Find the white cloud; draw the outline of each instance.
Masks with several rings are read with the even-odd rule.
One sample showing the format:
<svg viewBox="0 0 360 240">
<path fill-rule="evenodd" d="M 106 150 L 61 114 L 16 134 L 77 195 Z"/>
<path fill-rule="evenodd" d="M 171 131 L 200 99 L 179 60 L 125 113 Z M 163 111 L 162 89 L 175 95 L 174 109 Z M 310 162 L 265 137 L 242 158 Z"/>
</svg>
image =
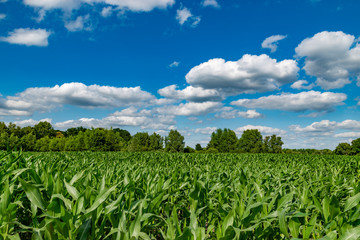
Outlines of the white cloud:
<svg viewBox="0 0 360 240">
<path fill-rule="evenodd" d="M 200 87 L 204 89 L 216 89 L 226 95 L 237 95 L 243 93 L 250 93 L 271 91 L 276 90 L 282 85 L 293 82 L 297 80 L 297 74 L 299 69 L 295 60 L 284 60 L 280 62 L 264 54 L 259 56 L 247 54 L 237 61 L 227 61 L 219 58 L 213 59 L 192 68 L 186 76 L 186 79 L 189 84 L 195 87 Z"/>
<path fill-rule="evenodd" d="M 342 93 L 323 92 L 323 93 L 315 91 L 308 91 L 295 94 L 287 93 L 283 93 L 280 95 L 272 95 L 255 99 L 242 99 L 234 101 L 230 104 L 234 105 L 249 108 L 273 109 L 280 110 L 299 112 L 309 110 L 320 111 L 332 111 L 335 106 L 341 105 L 345 104 L 342 102 L 347 99 L 347 95 Z"/>
<path fill-rule="evenodd" d="M 0 14 L 0 20 L 2 20 L 6 18 L 6 14 Z"/>
<path fill-rule="evenodd" d="M 299 80 L 295 82 L 291 85 L 291 88 L 300 90 L 303 89 L 309 90 L 313 88 L 314 86 L 314 84 L 309 84 L 309 82 L 305 80 Z"/>
<path fill-rule="evenodd" d="M 233 108 L 229 107 L 228 108 L 224 108 L 220 113 L 216 114 L 216 117 L 219 118 L 229 119 L 240 118 L 254 119 L 263 117 L 263 115 L 259 113 L 255 110 L 248 110 L 244 112 L 242 111 L 234 110 Z"/>
<path fill-rule="evenodd" d="M 262 48 L 266 48 L 270 49 L 272 53 L 276 51 L 278 46 L 278 42 L 281 40 L 285 39 L 288 36 L 284 35 L 274 35 L 265 39 L 261 44 Z"/>
<path fill-rule="evenodd" d="M 345 120 L 341 122 L 332 121 L 328 120 L 323 120 L 318 122 L 314 122 L 307 126 L 303 127 L 299 125 L 292 125 L 288 128 L 293 132 L 292 134 L 293 138 L 288 140 L 287 139 L 288 143 L 294 145 L 294 141 L 301 145 L 296 148 L 302 147 L 300 148 L 325 148 L 325 147 L 334 149 L 339 142 L 343 142 L 345 137 L 350 143 L 352 139 L 360 138 L 360 121 L 352 120 Z"/>
<path fill-rule="evenodd" d="M 161 107 L 154 109 L 156 113 L 163 114 L 179 116 L 192 116 L 205 115 L 215 111 L 219 109 L 222 105 L 221 103 L 208 101 L 209 102 L 205 102 L 195 103 L 197 102 L 182 103 L 178 105 L 173 105 Z"/>
<path fill-rule="evenodd" d="M 36 111 L 45 112 L 55 108 L 60 107 L 66 104 L 86 108 L 111 108 L 128 106 L 133 105 L 147 104 L 155 99 L 155 97 L 149 93 L 141 90 L 140 87 L 126 88 L 121 88 L 106 86 L 92 85 L 88 86 L 81 83 L 74 83 L 66 83 L 61 86 L 57 85 L 53 87 L 47 87 L 29 88 L 24 91 L 13 96 L 8 96 L 4 99 L 0 99 L 0 110 L 14 110 L 26 112 L 24 115 L 28 115 Z"/>
<path fill-rule="evenodd" d="M 0 37 L 0 41 L 4 41 L 12 44 L 16 44 L 30 46 L 38 46 L 43 47 L 48 46 L 48 39 L 51 34 L 51 32 L 44 29 L 37 29 L 23 28 L 19 28 L 21 29 L 16 29 L 13 31 L 9 33 L 7 37 Z"/>
<path fill-rule="evenodd" d="M 269 127 L 267 126 L 251 125 L 247 125 L 236 129 L 235 132 L 238 134 L 236 135 L 240 135 L 246 130 L 256 129 L 260 131 L 262 135 L 274 135 L 272 134 L 278 135 L 282 135 L 286 134 L 286 131 L 281 129 Z"/>
<path fill-rule="evenodd" d="M 24 4 L 37 8 L 42 8 L 46 10 L 55 9 L 62 9 L 68 11 L 79 8 L 83 4 L 105 4 L 117 7 L 119 9 L 121 9 L 138 12 L 143 12 L 141 11 L 147 12 L 152 10 L 156 8 L 164 9 L 174 4 L 176 0 L 24 0 Z"/>
<path fill-rule="evenodd" d="M 190 11 L 190 10 L 185 7 L 186 8 L 178 9 L 177 12 L 176 19 L 178 20 L 181 25 L 182 25 L 193 16 Z"/>
<path fill-rule="evenodd" d="M 195 27 L 200 23 L 201 19 L 199 16 L 195 16 L 191 13 L 189 9 L 185 7 L 181 7 L 183 8 L 178 9 L 176 14 L 176 18 L 178 21 L 180 25 L 184 25 L 187 22 L 191 23 L 190 24 L 190 26 Z"/>
<path fill-rule="evenodd" d="M 317 84 L 328 91 L 328 89 L 341 88 L 345 85 L 351 83 L 350 78 L 356 78 L 359 82 L 360 70 L 360 45 L 355 41 L 355 36 L 344 33 L 340 31 L 336 32 L 329 32 L 325 31 L 316 34 L 312 37 L 302 41 L 295 50 L 298 57 L 305 57 L 305 64 L 304 69 L 308 75 L 317 77 Z"/>
<path fill-rule="evenodd" d="M 144 109 L 140 110 L 133 107 L 125 109 L 121 111 L 118 111 L 102 119 L 88 118 L 83 118 L 76 120 L 70 120 L 62 122 L 56 123 L 55 126 L 61 129 L 65 129 L 73 127 L 83 126 L 88 128 L 95 127 L 104 127 L 108 128 L 113 127 L 139 127 L 143 129 L 158 129 L 165 130 L 172 129 L 176 123 L 173 116 L 169 115 L 161 115 L 155 114 L 150 110 L 146 110 Z"/>
<path fill-rule="evenodd" d="M 0 107 L 0 116 L 30 116 L 32 113 L 28 111 L 24 110 L 16 110 L 6 109 L 2 109 L 1 105 Z"/>
<path fill-rule="evenodd" d="M 74 9 L 79 7 L 81 3 L 81 0 L 23 0 L 24 4 L 27 5 L 38 8 L 42 8 L 46 10 L 55 9 L 60 9 L 69 10 Z"/>
<path fill-rule="evenodd" d="M 220 8 L 220 6 L 216 0 L 204 0 L 202 3 L 203 6 L 205 7 L 210 6 L 216 8 Z"/>
<path fill-rule="evenodd" d="M 360 131 L 360 121 L 352 120 L 345 120 L 341 122 L 332 121 L 328 120 L 323 120 L 319 122 L 315 122 L 305 127 L 301 127 L 300 125 L 292 125 L 288 128 L 296 132 L 317 133 L 331 134 L 332 133 L 336 130 L 345 130 L 356 131 Z M 342 133 L 343 135 L 347 133 Z"/>
<path fill-rule="evenodd" d="M 44 118 L 46 119 L 37 120 L 29 119 L 18 121 L 14 121 L 14 124 L 18 125 L 16 126 L 24 127 L 29 126 L 33 126 L 39 123 L 40 122 L 46 122 L 44 121 L 51 123 L 52 123 L 52 119 L 50 118 Z"/>
<path fill-rule="evenodd" d="M 173 62 L 168 66 L 172 68 L 174 67 L 178 67 L 180 63 L 180 62 L 175 61 Z"/>
<path fill-rule="evenodd" d="M 360 132 L 345 132 L 341 133 L 335 134 L 335 137 L 344 138 L 360 138 Z"/>
<path fill-rule="evenodd" d="M 213 89 L 204 89 L 200 87 L 195 87 L 189 86 L 182 90 L 177 90 L 177 85 L 171 85 L 166 87 L 159 90 L 157 91 L 160 95 L 170 99 L 174 99 L 185 100 L 196 102 L 213 101 L 218 101 L 223 99 L 219 92 L 217 90 Z"/>
<path fill-rule="evenodd" d="M 90 21 L 90 15 L 88 14 L 84 16 L 78 16 L 75 20 L 65 23 L 65 27 L 66 27 L 68 31 L 72 32 L 81 31 L 91 31 L 92 29 L 92 27 Z"/>
<path fill-rule="evenodd" d="M 315 122 L 303 128 L 298 125 L 292 125 L 289 127 L 292 131 L 299 132 L 321 133 L 329 133 L 333 131 L 337 128 L 338 124 L 337 122 L 328 120 L 323 120 L 319 122 Z"/>
<path fill-rule="evenodd" d="M 207 127 L 205 128 L 199 128 L 195 129 L 195 133 L 199 133 L 205 135 L 209 135 L 213 133 L 215 130 L 216 132 L 217 127 Z"/>
<path fill-rule="evenodd" d="M 113 10 L 111 6 L 107 6 L 109 7 L 104 7 L 101 12 L 101 17 L 102 15 L 105 19 L 106 18 L 112 15 Z"/>
</svg>

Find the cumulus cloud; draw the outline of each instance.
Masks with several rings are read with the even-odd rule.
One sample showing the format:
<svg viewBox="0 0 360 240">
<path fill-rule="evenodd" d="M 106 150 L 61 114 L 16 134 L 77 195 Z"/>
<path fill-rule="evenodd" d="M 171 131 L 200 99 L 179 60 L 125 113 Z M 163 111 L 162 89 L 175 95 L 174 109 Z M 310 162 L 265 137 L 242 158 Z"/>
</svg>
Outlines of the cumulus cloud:
<svg viewBox="0 0 360 240">
<path fill-rule="evenodd" d="M 336 130 L 360 131 L 360 121 L 352 120 L 345 120 L 341 122 L 332 121 L 328 120 L 323 120 L 319 122 L 315 122 L 307 126 L 303 127 L 299 125 L 291 125 L 289 128 L 294 131 L 297 132 L 314 133 L 318 134 L 322 133 L 327 135 L 332 133 Z M 342 133 L 344 137 L 348 133 Z"/>
<path fill-rule="evenodd" d="M 176 18 L 178 21 L 180 25 L 184 25 L 187 22 L 189 22 L 192 27 L 196 27 L 200 22 L 201 18 L 199 16 L 195 16 L 191 13 L 189 9 L 185 7 L 181 7 L 181 8 L 177 10 L 176 14 Z"/>
<path fill-rule="evenodd" d="M 75 20 L 71 21 L 65 23 L 65 27 L 68 31 L 72 32 L 81 31 L 91 31 L 92 29 L 91 23 L 90 20 L 90 15 L 88 14 L 84 16 L 78 16 Z"/>
<path fill-rule="evenodd" d="M 50 118 L 44 118 L 46 119 L 37 120 L 29 119 L 18 121 L 14 121 L 14 124 L 18 125 L 16 126 L 24 127 L 29 126 L 33 126 L 39 123 L 40 122 L 47 122 L 52 123 L 52 119 Z"/>
<path fill-rule="evenodd" d="M 345 138 L 349 141 L 356 138 L 360 137 L 360 121 L 347 119 L 341 122 L 332 121 L 328 120 L 323 120 L 318 122 L 314 122 L 307 126 L 303 127 L 299 125 L 293 125 L 289 126 L 289 129 L 294 132 L 295 139 L 301 138 L 307 141 L 313 139 L 312 144 L 308 145 L 308 147 L 313 148 L 317 148 L 322 147 L 320 143 L 326 143 L 327 146 L 331 145 L 334 149 L 338 142 L 344 141 L 340 139 L 334 142 L 334 138 Z"/>
<path fill-rule="evenodd" d="M 341 133 L 335 134 L 335 137 L 344 138 L 360 138 L 360 132 L 345 132 Z"/>
<path fill-rule="evenodd" d="M 74 83 L 66 83 L 61 86 L 57 85 L 53 87 L 47 87 L 29 88 L 24 91 L 13 96 L 7 96 L 6 98 L 0 99 L 0 110 L 13 111 L 22 111 L 25 115 L 29 115 L 36 111 L 45 112 L 55 108 L 60 107 L 66 104 L 86 108 L 110 108 L 121 107 L 140 104 L 144 104 L 155 100 L 155 97 L 148 92 L 142 91 L 140 87 L 126 88 L 120 88 L 108 86 L 90 85 L 90 86 L 80 83 L 72 82 Z"/>
<path fill-rule="evenodd" d="M 176 123 L 173 115 L 168 115 L 154 114 L 151 110 L 141 109 L 140 110 L 134 107 L 130 107 L 120 111 L 118 111 L 106 117 L 101 119 L 91 118 L 83 118 L 76 120 L 70 120 L 56 123 L 55 126 L 61 129 L 65 129 L 73 127 L 83 126 L 88 128 L 95 127 L 104 127 L 108 128 L 113 127 L 139 127 L 143 129 L 156 129 L 165 130 L 172 129 Z"/>
<path fill-rule="evenodd" d="M 274 135 L 272 134 L 278 135 L 282 135 L 286 134 L 286 131 L 281 129 L 269 127 L 267 126 L 251 125 L 247 125 L 236 129 L 235 132 L 239 135 L 240 135 L 246 130 L 256 129 L 260 131 L 262 135 Z"/>
<path fill-rule="evenodd" d="M 6 14 L 0 14 L 0 20 L 2 20 L 6 18 Z"/>
<path fill-rule="evenodd" d="M 37 29 L 23 28 L 19 28 L 9 33 L 7 37 L 0 37 L 0 41 L 9 42 L 7 43 L 16 44 L 30 46 L 37 46 L 44 47 L 48 46 L 48 39 L 51 34 L 51 32 L 44 29 Z"/>
<path fill-rule="evenodd" d="M 62 9 L 67 11 L 79 8 L 83 4 L 105 4 L 116 7 L 119 9 L 121 9 L 138 12 L 147 12 L 152 10 L 156 8 L 164 9 L 174 4 L 176 0 L 24 0 L 24 4 L 34 7 L 38 8 L 42 8 L 47 10 L 54 9 Z"/>
<path fill-rule="evenodd" d="M 272 53 L 275 52 L 276 52 L 278 46 L 278 42 L 281 40 L 285 39 L 288 36 L 284 35 L 274 35 L 265 39 L 261 44 L 262 48 L 266 48 L 270 49 Z"/>
<path fill-rule="evenodd" d="M 205 128 L 200 128 L 194 129 L 196 130 L 193 132 L 198 133 L 205 135 L 209 135 L 213 133 L 215 130 L 216 132 L 217 127 L 207 127 Z"/>
<path fill-rule="evenodd" d="M 289 128 L 293 131 L 298 132 L 302 132 L 321 133 L 329 133 L 333 131 L 337 128 L 338 124 L 337 122 L 328 120 L 323 120 L 319 122 L 315 122 L 303 128 L 298 125 L 291 125 Z"/>
<path fill-rule="evenodd" d="M 220 58 L 212 59 L 206 62 L 192 68 L 186 76 L 186 81 L 191 85 L 195 87 L 200 87 L 204 89 L 216 89 L 226 95 L 236 95 L 244 93 L 250 93 L 271 91 L 276 90 L 282 85 L 296 81 L 299 69 L 295 60 L 284 60 L 280 62 L 264 54 L 259 56 L 247 54 L 237 61 L 226 61 Z"/>
<path fill-rule="evenodd" d="M 228 108 L 221 109 L 223 110 L 215 116 L 218 118 L 231 119 L 237 118 L 241 118 L 254 119 L 263 117 L 263 115 L 259 113 L 255 110 L 251 110 L 243 111 L 236 110 L 230 107 L 226 107 Z"/>
<path fill-rule="evenodd" d="M 323 92 L 323 93 L 316 91 L 309 91 L 295 94 L 287 93 L 283 93 L 280 95 L 272 95 L 255 99 L 242 99 L 234 101 L 230 104 L 234 105 L 249 108 L 273 109 L 280 110 L 299 112 L 310 110 L 317 111 L 332 111 L 335 106 L 341 105 L 345 104 L 342 102 L 347 99 L 347 95 L 342 93 Z"/>
<path fill-rule="evenodd" d="M 106 18 L 112 15 L 113 9 L 111 6 L 107 6 L 109 7 L 104 7 L 101 12 L 101 17 L 102 15 L 105 19 Z"/>
<path fill-rule="evenodd" d="M 202 6 L 204 7 L 208 7 L 208 6 L 216 8 L 220 8 L 220 6 L 216 0 L 205 0 L 202 2 Z"/>
<path fill-rule="evenodd" d="M 170 99 L 186 100 L 196 102 L 214 101 L 218 101 L 223 99 L 219 92 L 217 90 L 213 89 L 204 89 L 200 87 L 195 87 L 189 86 L 182 90 L 177 90 L 177 85 L 171 85 L 166 87 L 159 90 L 157 91 L 160 95 Z"/>
<path fill-rule="evenodd" d="M 25 0 L 22 2 L 26 5 L 38 8 L 42 8 L 47 10 L 52 9 L 60 9 L 69 10 L 74 9 L 79 7 L 81 3 L 81 0 Z"/>
<path fill-rule="evenodd" d="M 218 110 L 222 105 L 222 104 L 218 102 L 214 102 L 209 101 L 205 102 L 199 102 L 201 103 L 194 102 L 182 103 L 178 105 L 171 105 L 157 108 L 153 109 L 158 113 L 161 114 L 165 114 L 179 116 L 192 116 L 205 115 Z"/>
<path fill-rule="evenodd" d="M 309 84 L 309 82 L 305 80 L 299 80 L 295 82 L 291 85 L 291 88 L 300 90 L 303 89 L 309 90 L 313 88 L 314 86 L 314 84 Z"/>
<path fill-rule="evenodd" d="M 345 85 L 351 83 L 350 79 L 353 78 L 357 79 L 359 84 L 360 66 L 360 46 L 353 35 L 346 34 L 340 31 L 336 32 L 331 32 L 325 31 L 316 34 L 312 37 L 302 41 L 295 50 L 298 57 L 305 57 L 305 64 L 304 69 L 308 75 L 317 77 L 317 84 L 326 90 L 337 88 L 341 88 Z"/>
</svg>

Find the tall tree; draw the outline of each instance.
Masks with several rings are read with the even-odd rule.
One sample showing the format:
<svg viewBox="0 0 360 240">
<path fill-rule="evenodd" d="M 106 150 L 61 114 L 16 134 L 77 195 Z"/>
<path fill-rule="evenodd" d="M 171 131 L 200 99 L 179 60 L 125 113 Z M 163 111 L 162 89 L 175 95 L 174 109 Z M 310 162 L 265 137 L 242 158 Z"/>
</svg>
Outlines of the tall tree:
<svg viewBox="0 0 360 240">
<path fill-rule="evenodd" d="M 140 133 L 136 133 L 131 139 L 128 146 L 128 150 L 134 152 L 148 151 L 149 149 L 150 142 L 150 138 L 147 132 L 138 132 Z"/>
<path fill-rule="evenodd" d="M 162 150 L 163 148 L 163 138 L 158 134 L 154 132 L 151 136 L 150 134 L 149 141 L 149 150 L 151 151 L 155 151 Z"/>
<path fill-rule="evenodd" d="M 360 138 L 356 139 L 351 142 L 352 148 L 355 154 L 356 154 L 360 153 Z"/>
<path fill-rule="evenodd" d="M 270 136 L 266 136 L 264 140 L 263 148 L 263 152 L 276 153 L 281 153 L 282 151 L 282 145 L 284 144 L 281 139 L 282 138 L 275 135 Z"/>
<path fill-rule="evenodd" d="M 118 132 L 123 139 L 127 142 L 129 142 L 131 138 L 131 135 L 127 130 L 116 128 L 112 130 L 115 132 Z"/>
<path fill-rule="evenodd" d="M 335 151 L 334 149 L 335 154 L 340 155 L 352 155 L 354 152 L 352 146 L 348 143 L 341 143 L 336 147 Z"/>
<path fill-rule="evenodd" d="M 38 139 L 42 138 L 46 136 L 50 137 L 54 137 L 55 135 L 55 131 L 52 126 L 49 122 L 43 121 L 45 122 L 40 122 L 34 126 L 34 131 L 37 139 Z"/>
<path fill-rule="evenodd" d="M 170 130 L 169 134 L 168 135 L 165 139 L 165 151 L 170 152 L 184 152 L 185 143 L 184 141 L 184 137 L 176 130 Z"/>
<path fill-rule="evenodd" d="M 218 152 L 232 152 L 236 150 L 237 148 L 237 144 L 238 140 L 234 131 L 226 128 L 222 129 L 218 129 L 214 132 L 212 133 L 210 142 L 208 143 L 207 148 L 207 149 L 212 148 L 214 148 L 218 150 Z"/>
<path fill-rule="evenodd" d="M 258 153 L 262 152 L 263 147 L 262 136 L 259 130 L 257 129 L 250 129 L 244 131 L 240 139 L 239 140 L 239 146 L 240 150 L 245 151 L 243 152 Z"/>
</svg>

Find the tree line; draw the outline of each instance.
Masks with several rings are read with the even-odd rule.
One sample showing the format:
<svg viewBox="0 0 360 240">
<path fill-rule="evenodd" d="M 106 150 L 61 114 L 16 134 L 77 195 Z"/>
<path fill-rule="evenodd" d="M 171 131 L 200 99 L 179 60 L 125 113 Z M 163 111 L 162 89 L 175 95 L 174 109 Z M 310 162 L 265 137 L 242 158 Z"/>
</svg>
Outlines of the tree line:
<svg viewBox="0 0 360 240">
<path fill-rule="evenodd" d="M 212 133 L 210 143 L 204 148 L 198 143 L 194 149 L 189 146 L 185 147 L 184 137 L 176 130 L 171 130 L 167 136 L 163 137 L 156 133 L 150 135 L 146 132 L 138 132 L 132 136 L 127 130 L 117 128 L 113 129 L 95 128 L 89 129 L 82 127 L 70 128 L 65 131 L 55 130 L 49 122 L 44 121 L 39 123 L 34 126 L 20 127 L 13 123 L 7 125 L 3 122 L 0 122 L 0 150 L 20 148 L 25 151 L 37 151 L 41 152 L 50 151 L 129 151 L 133 152 L 150 151 L 183 152 L 189 153 L 196 152 L 246 152 L 257 153 L 264 152 L 281 153 L 283 144 L 281 138 L 275 135 L 263 137 L 258 130 L 246 130 L 239 140 L 234 131 L 229 129 L 218 129 Z"/>
<path fill-rule="evenodd" d="M 34 126 L 20 127 L 13 123 L 7 125 L 3 122 L 0 122 L 0 150 L 13 149 L 21 149 L 24 151 L 37 151 L 41 152 L 50 151 L 129 151 L 133 152 L 154 151 L 179 152 L 192 153 L 196 152 L 221 153 L 287 153 L 310 154 L 332 154 L 351 155 L 360 153 L 360 138 L 353 141 L 351 145 L 347 143 L 340 143 L 334 151 L 327 149 L 320 150 L 314 149 L 282 149 L 283 142 L 280 136 L 274 135 L 263 137 L 258 129 L 245 130 L 239 139 L 235 132 L 229 128 L 218 129 L 211 134 L 211 138 L 206 147 L 196 144 L 195 149 L 185 145 L 184 138 L 177 130 L 171 130 L 167 136 L 163 137 L 156 133 L 138 132 L 132 136 L 127 130 L 117 128 L 113 129 L 95 128 L 88 129 L 83 127 L 70 128 L 65 131 L 55 130 L 49 122 L 44 121 L 39 123 Z"/>
</svg>

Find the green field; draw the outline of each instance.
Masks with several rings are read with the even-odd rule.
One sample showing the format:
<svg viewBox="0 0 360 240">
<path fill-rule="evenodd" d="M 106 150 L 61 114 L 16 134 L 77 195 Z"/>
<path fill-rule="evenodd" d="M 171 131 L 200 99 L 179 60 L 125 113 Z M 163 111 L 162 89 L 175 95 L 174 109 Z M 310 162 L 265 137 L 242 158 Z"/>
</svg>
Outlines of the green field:
<svg viewBox="0 0 360 240">
<path fill-rule="evenodd" d="M 2 152 L 0 158 L 0 227 L 1 239 L 292 239 L 360 239 L 360 156 L 340 156 L 265 154 L 179 154 L 157 153 L 102 153 L 96 152 L 60 153 L 8 153 Z"/>
</svg>

